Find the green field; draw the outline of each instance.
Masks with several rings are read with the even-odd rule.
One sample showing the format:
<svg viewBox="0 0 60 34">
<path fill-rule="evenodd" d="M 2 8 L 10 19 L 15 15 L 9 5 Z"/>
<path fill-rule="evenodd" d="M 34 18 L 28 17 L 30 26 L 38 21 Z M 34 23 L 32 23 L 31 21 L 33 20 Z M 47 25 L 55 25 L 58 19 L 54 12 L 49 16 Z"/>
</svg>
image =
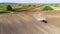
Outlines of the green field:
<svg viewBox="0 0 60 34">
<path fill-rule="evenodd" d="M 26 10 L 30 8 L 35 8 L 35 6 L 33 5 L 29 6 L 31 5 L 23 5 L 14 7 L 11 8 L 15 11 L 16 10 Z M 8 10 L 7 12 L 6 6 L 0 6 L 0 14 L 10 13 L 9 12 Z"/>
<path fill-rule="evenodd" d="M 30 8 L 34 8 L 36 6 L 32 5 L 31 6 L 27 5 L 20 5 L 22 6 L 13 7 L 13 9 L 18 10 L 24 10 Z M 6 6 L 0 6 L 0 10 L 6 10 Z"/>
<path fill-rule="evenodd" d="M 5 11 L 0 11 L 0 14 L 7 14 L 11 12 Z"/>
<path fill-rule="evenodd" d="M 0 10 L 6 10 L 6 6 L 0 6 Z"/>
<path fill-rule="evenodd" d="M 12 9 L 17 10 L 25 10 L 30 8 L 34 8 L 35 6 L 34 5 L 30 6 L 26 5 L 22 5 L 24 6 L 19 6 L 15 8 Z"/>
<path fill-rule="evenodd" d="M 60 12 L 60 5 L 55 6 L 57 5 L 44 5 L 43 11 L 51 11 L 51 10 L 55 12 Z"/>
<path fill-rule="evenodd" d="M 27 10 L 31 8 L 35 8 L 37 6 L 35 5 L 20 5 L 16 6 L 12 6 L 12 8 L 13 12 L 17 10 Z M 60 6 L 56 6 L 50 5 L 44 5 L 45 7 L 44 6 L 43 11 L 55 10 L 56 12 L 60 12 Z M 8 6 L 6 5 L 4 6 L 0 6 L 0 14 L 5 14 L 10 12 L 8 11 L 7 11 L 6 7 Z"/>
</svg>

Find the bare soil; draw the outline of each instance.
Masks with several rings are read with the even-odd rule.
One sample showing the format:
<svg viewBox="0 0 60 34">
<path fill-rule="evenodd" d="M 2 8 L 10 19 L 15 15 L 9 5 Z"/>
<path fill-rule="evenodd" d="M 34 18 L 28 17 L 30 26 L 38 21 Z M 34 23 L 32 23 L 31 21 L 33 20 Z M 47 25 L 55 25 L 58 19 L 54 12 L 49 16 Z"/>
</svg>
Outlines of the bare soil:
<svg viewBox="0 0 60 34">
<path fill-rule="evenodd" d="M 33 9 L 35 10 L 31 10 L 31 12 L 27 11 L 29 12 L 21 12 L 9 14 L 4 14 L 0 15 L 0 34 L 60 34 L 60 30 L 59 25 L 60 27 L 60 20 L 59 22 L 60 18 L 60 14 L 59 13 L 51 12 L 53 11 L 49 12 L 51 11 L 47 12 L 44 12 L 39 9 L 43 9 L 40 7 L 38 8 Z M 48 23 L 43 23 L 39 21 L 38 21 L 33 17 L 33 13 L 36 12 L 36 11 L 42 13 L 42 15 L 44 15 L 47 19 Z"/>
</svg>

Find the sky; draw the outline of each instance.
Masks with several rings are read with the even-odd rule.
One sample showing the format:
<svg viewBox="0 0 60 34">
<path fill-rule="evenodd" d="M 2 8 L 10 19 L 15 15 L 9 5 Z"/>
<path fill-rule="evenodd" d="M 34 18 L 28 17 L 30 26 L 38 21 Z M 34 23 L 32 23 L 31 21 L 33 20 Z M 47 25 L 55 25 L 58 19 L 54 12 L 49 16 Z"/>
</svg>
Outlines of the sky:
<svg viewBox="0 0 60 34">
<path fill-rule="evenodd" d="M 60 0 L 0 0 L 0 2 L 6 2 L 17 3 L 60 3 Z"/>
</svg>

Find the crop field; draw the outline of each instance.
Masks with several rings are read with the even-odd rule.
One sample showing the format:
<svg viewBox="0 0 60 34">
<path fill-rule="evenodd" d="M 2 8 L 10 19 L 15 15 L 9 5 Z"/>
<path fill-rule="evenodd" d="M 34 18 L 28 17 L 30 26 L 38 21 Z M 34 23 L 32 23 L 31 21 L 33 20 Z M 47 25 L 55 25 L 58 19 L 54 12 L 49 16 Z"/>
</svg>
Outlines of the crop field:
<svg viewBox="0 0 60 34">
<path fill-rule="evenodd" d="M 6 10 L 6 6 L 0 6 L 0 10 Z"/>
<path fill-rule="evenodd" d="M 21 5 L 23 6 L 19 6 L 15 8 L 12 9 L 19 10 L 25 10 L 30 8 L 34 8 L 36 6 L 31 5 L 33 6 L 25 5 Z"/>
<path fill-rule="evenodd" d="M 14 10 L 19 10 L 20 11 L 20 10 L 26 10 L 26 11 L 23 11 L 23 12 L 21 11 L 21 12 L 19 12 L 18 11 L 13 13 L 5 14 L 6 13 L 9 12 L 10 12 L 5 10 L 6 8 L 4 7 L 1 9 L 1 11 L 0 11 L 0 34 L 60 34 L 60 13 L 59 12 L 57 12 L 54 10 L 55 7 L 54 8 L 50 6 L 45 6 L 45 5 L 44 6 L 38 6 L 38 7 L 36 7 L 32 5 L 32 6 L 29 5 L 29 6 L 28 5 L 22 5 L 22 6 L 13 7 Z M 48 23 L 44 23 L 44 22 L 39 21 L 33 16 L 36 15 L 36 12 L 43 15 L 45 17 Z M 33 9 L 30 9 L 30 8 L 33 8 Z M 10 11 L 13 12 L 13 11 Z M 26 10 L 27 9 L 27 10 Z M 28 9 L 29 9 L 29 10 Z M 28 10 L 28 11 L 27 10 Z M 2 14 L 1 13 L 2 13 Z M 37 17 L 37 16 L 36 16 Z M 40 17 L 39 18 L 40 18 Z"/>
<path fill-rule="evenodd" d="M 18 10 L 25 10 L 33 8 L 35 8 L 35 6 L 33 5 L 23 5 L 14 7 L 12 5 L 12 10 L 15 10 L 13 11 Z M 6 12 L 9 13 L 9 10 L 8 12 L 6 7 L 7 7 L 7 5 L 5 6 L 0 6 L 0 14 L 5 14 Z"/>
<path fill-rule="evenodd" d="M 20 5 L 22 6 L 11 7 L 14 9 L 18 10 L 22 10 L 30 8 L 34 8 L 36 6 L 32 5 L 31 6 L 27 5 Z M 0 10 L 6 10 L 6 6 L 0 6 Z"/>
</svg>

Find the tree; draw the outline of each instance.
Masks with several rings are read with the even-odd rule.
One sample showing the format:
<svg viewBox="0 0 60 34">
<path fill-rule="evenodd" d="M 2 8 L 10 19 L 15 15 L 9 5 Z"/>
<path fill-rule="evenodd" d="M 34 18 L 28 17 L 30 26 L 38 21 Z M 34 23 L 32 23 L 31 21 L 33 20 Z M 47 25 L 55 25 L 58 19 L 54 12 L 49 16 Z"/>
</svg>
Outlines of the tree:
<svg viewBox="0 0 60 34">
<path fill-rule="evenodd" d="M 43 10 L 48 11 L 48 10 L 52 10 L 54 9 L 49 6 L 45 6 L 43 9 Z"/>
<path fill-rule="evenodd" d="M 7 9 L 8 11 L 12 11 L 12 9 L 11 5 L 7 5 Z"/>
</svg>

